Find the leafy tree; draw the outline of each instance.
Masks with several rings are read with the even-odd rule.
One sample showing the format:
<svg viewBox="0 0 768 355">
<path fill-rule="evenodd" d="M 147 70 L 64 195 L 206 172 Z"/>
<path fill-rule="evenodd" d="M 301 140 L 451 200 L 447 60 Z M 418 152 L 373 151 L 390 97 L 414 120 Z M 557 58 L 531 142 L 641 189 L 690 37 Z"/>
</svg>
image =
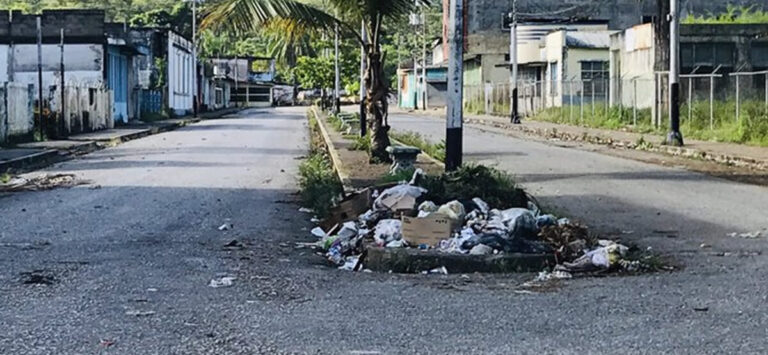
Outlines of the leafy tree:
<svg viewBox="0 0 768 355">
<path fill-rule="evenodd" d="M 299 57 L 295 67 L 293 73 L 299 84 L 305 88 L 324 88 L 333 87 L 335 78 L 334 69 L 334 63 L 330 57 Z"/>
<path fill-rule="evenodd" d="M 367 69 L 365 78 L 367 93 L 366 104 L 372 135 L 371 153 L 374 158 L 384 161 L 390 160 L 385 150 L 390 144 L 389 136 L 388 111 L 389 81 L 385 74 L 386 53 L 382 51 L 382 44 L 386 24 L 395 22 L 414 10 L 415 5 L 427 3 L 427 0 L 391 0 L 387 1 L 375 0 L 327 0 L 327 9 L 293 0 L 222 0 L 214 4 L 203 23 L 208 28 L 227 28 L 240 33 L 256 30 L 268 24 L 276 23 L 286 34 L 313 31 L 332 33 L 337 27 L 342 34 L 357 41 L 359 45 L 364 46 L 367 57 Z M 366 30 L 364 34 L 360 31 L 361 23 Z"/>
</svg>

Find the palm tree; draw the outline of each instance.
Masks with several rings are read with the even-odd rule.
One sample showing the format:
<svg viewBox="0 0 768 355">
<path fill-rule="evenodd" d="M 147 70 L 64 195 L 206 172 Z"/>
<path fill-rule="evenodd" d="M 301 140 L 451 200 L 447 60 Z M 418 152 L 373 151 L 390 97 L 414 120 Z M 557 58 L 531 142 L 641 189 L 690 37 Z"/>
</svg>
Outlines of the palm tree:
<svg viewBox="0 0 768 355">
<path fill-rule="evenodd" d="M 309 30 L 331 32 L 339 29 L 343 35 L 354 37 L 365 49 L 368 63 L 365 78 L 367 93 L 366 106 L 372 135 L 371 150 L 372 158 L 382 161 L 390 160 L 385 149 L 390 145 L 388 117 L 388 105 L 389 87 L 384 74 L 384 64 L 387 56 L 382 50 L 383 22 L 400 18 L 413 11 L 415 7 L 423 4 L 427 6 L 430 0 L 327 0 L 327 4 L 336 16 L 318 7 L 295 0 L 221 0 L 212 6 L 202 24 L 205 27 L 217 27 L 228 28 L 239 33 L 246 33 L 266 25 L 277 25 L 283 28 L 286 33 L 301 33 Z M 366 29 L 364 39 L 360 26 L 361 22 Z"/>
</svg>

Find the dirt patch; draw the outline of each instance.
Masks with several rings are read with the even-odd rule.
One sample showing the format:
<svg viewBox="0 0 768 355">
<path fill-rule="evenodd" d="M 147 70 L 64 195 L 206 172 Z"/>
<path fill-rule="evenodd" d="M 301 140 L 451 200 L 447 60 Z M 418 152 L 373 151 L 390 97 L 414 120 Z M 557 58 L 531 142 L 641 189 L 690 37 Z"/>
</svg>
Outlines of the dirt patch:
<svg viewBox="0 0 768 355">
<path fill-rule="evenodd" d="M 343 162 L 345 171 L 348 175 L 352 186 L 357 189 L 361 189 L 379 183 L 383 176 L 387 175 L 390 169 L 390 164 L 372 164 L 367 152 L 351 149 L 354 143 L 353 139 L 344 137 L 341 133 L 337 131 L 326 120 L 322 121 L 328 129 L 329 135 L 338 153 L 339 157 Z M 443 169 L 441 166 L 423 156 L 419 156 L 415 167 L 423 170 L 428 174 L 437 174 L 442 173 Z"/>
</svg>

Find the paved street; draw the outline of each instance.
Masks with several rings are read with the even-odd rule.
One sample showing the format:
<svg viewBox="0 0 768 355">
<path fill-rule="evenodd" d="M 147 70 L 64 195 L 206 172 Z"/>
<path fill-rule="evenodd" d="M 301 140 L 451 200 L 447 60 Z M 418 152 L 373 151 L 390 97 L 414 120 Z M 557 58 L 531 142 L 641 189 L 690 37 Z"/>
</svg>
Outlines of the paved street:
<svg viewBox="0 0 768 355">
<path fill-rule="evenodd" d="M 233 117 L 208 121 L 107 149 L 52 167 L 46 172 L 71 172 L 93 184 L 44 192 L 25 192 L 0 197 L 0 354 L 244 354 L 267 353 L 371 354 L 410 353 L 764 353 L 768 351 L 768 286 L 765 282 L 768 241 L 725 237 L 730 232 L 751 232 L 768 228 L 768 189 L 734 183 L 676 169 L 665 168 L 576 149 L 568 149 L 471 128 L 465 130 L 466 159 L 494 164 L 513 173 L 549 208 L 584 221 L 603 233 L 613 234 L 674 257 L 683 267 L 681 271 L 640 276 L 576 279 L 543 293 L 515 293 L 517 286 L 535 275 L 397 275 L 342 272 L 327 267 L 322 258 L 305 249 L 294 249 L 294 241 L 310 241 L 308 216 L 297 212 L 295 177 L 300 157 L 307 154 L 306 108 L 250 110 Z M 444 135 L 444 124 L 436 119 L 402 116 L 390 117 L 395 130 L 416 130 L 436 140 Z M 231 287 L 209 288 L 212 279 L 223 276 L 237 277 Z M 50 277 L 51 285 L 25 284 L 31 272 Z M 217 228 L 230 222 L 234 228 L 223 232 Z M 236 248 L 223 247 L 237 239 Z"/>
</svg>

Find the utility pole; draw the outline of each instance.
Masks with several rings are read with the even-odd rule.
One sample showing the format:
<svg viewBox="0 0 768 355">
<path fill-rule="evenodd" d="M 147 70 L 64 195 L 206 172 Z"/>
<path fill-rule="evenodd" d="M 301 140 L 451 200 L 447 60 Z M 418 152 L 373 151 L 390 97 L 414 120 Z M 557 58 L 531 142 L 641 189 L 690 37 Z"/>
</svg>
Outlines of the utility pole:
<svg viewBox="0 0 768 355">
<path fill-rule="evenodd" d="M 670 64 L 669 77 L 670 127 L 670 131 L 666 140 L 667 144 L 675 146 L 683 146 L 683 138 L 680 129 L 680 104 L 679 99 L 680 89 L 679 80 L 680 64 L 679 41 L 679 0 L 670 0 L 670 12 L 669 16 L 670 26 Z"/>
<path fill-rule="evenodd" d="M 65 33 L 64 28 L 60 28 L 60 70 L 61 100 L 60 106 L 61 112 L 59 119 L 59 123 L 56 127 L 57 137 L 59 131 L 59 127 L 66 123 L 65 116 L 66 112 L 65 91 L 65 80 L 64 47 L 64 37 Z M 63 130 L 66 132 L 68 128 Z"/>
<path fill-rule="evenodd" d="M 521 122 L 519 114 L 518 101 L 518 75 L 517 34 L 517 0 L 513 0 L 513 7 L 512 11 L 509 15 L 511 21 L 510 30 L 510 64 L 511 68 L 510 87 L 510 106 L 511 112 L 510 117 L 512 124 L 520 124 Z"/>
<path fill-rule="evenodd" d="M 427 28 L 426 13 L 422 5 L 422 15 L 421 13 L 422 21 L 422 81 L 421 85 L 422 91 L 422 109 L 426 111 L 427 109 L 427 95 L 428 91 L 427 84 Z"/>
<path fill-rule="evenodd" d="M 335 80 L 334 87 L 335 85 L 334 94 L 334 101 L 335 113 L 338 114 L 340 113 L 340 79 L 339 42 L 339 28 L 337 23 L 335 29 L 335 38 L 334 42 L 335 50 Z"/>
<path fill-rule="evenodd" d="M 361 48 L 360 77 L 360 130 L 361 137 L 365 137 L 367 134 L 366 89 L 367 91 L 365 77 L 367 65 L 367 32 L 364 21 L 361 22 L 361 36 L 363 40 Z"/>
<path fill-rule="evenodd" d="M 198 70 L 197 43 L 198 45 L 197 38 L 197 0 L 192 0 L 192 22 L 193 52 L 194 74 L 194 93 L 193 97 L 195 98 L 194 109 L 195 114 L 197 114 L 201 103 L 199 80 Z"/>
<path fill-rule="evenodd" d="M 446 152 L 445 165 L 446 171 L 455 171 L 462 165 L 463 143 L 463 134 L 462 130 L 463 116 L 463 63 L 464 37 L 463 32 L 464 28 L 463 17 L 463 0 L 450 0 L 450 20 L 449 33 L 448 37 L 450 42 L 448 76 L 448 97 L 446 127 Z"/>
<path fill-rule="evenodd" d="M 37 39 L 38 70 L 38 116 L 40 127 L 40 139 L 44 141 L 45 135 L 45 121 L 43 117 L 43 85 L 42 62 L 42 27 L 41 16 L 38 15 L 36 19 Z"/>
</svg>

